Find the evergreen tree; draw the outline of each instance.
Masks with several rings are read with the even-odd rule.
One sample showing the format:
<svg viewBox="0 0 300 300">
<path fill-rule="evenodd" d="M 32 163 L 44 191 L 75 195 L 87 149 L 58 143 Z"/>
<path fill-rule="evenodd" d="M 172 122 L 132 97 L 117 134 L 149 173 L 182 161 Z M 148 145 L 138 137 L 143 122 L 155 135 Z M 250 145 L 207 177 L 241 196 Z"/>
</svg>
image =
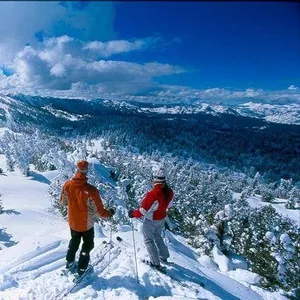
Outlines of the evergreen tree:
<svg viewBox="0 0 300 300">
<path fill-rule="evenodd" d="M 45 164 L 53 165 L 58 172 L 57 176 L 53 180 L 49 187 L 49 195 L 52 202 L 53 208 L 61 213 L 64 218 L 67 214 L 67 210 L 65 206 L 61 204 L 60 200 L 60 196 L 62 189 L 63 185 L 67 180 L 71 178 L 74 173 L 75 167 L 73 163 L 69 161 L 67 155 L 64 151 L 60 150 L 56 147 L 49 150 L 49 153 L 43 155 L 42 160 Z"/>
<path fill-rule="evenodd" d="M 293 184 L 292 179 L 280 179 L 280 183 L 277 189 L 276 190 L 276 195 L 279 199 L 280 198 L 286 199 L 288 197 L 288 193 L 292 190 L 293 186 Z"/>
<path fill-rule="evenodd" d="M 266 186 L 260 185 L 260 190 L 261 198 L 263 202 L 272 202 L 275 198 L 275 196 L 273 190 L 270 189 Z"/>
<path fill-rule="evenodd" d="M 300 207 L 300 190 L 298 188 L 294 187 L 293 187 L 291 191 L 288 194 L 287 203 L 286 201 L 285 207 L 289 209 L 295 209 L 299 207 Z"/>
</svg>

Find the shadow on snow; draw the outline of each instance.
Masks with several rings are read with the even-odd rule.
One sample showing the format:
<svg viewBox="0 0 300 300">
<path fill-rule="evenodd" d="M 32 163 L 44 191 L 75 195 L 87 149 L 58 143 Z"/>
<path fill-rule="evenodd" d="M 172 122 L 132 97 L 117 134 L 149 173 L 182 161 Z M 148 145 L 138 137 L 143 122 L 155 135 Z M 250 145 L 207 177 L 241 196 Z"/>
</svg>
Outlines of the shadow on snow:
<svg viewBox="0 0 300 300">
<path fill-rule="evenodd" d="M 20 215 L 21 213 L 13 209 L 6 209 L 8 210 L 4 210 L 3 209 L 2 214 L 15 215 Z"/>
<path fill-rule="evenodd" d="M 0 229 L 0 241 L 5 247 L 9 247 L 13 246 L 17 244 L 18 243 L 12 240 L 12 235 L 11 235 L 6 232 L 6 228 L 2 228 L 4 229 Z"/>
<path fill-rule="evenodd" d="M 29 179 L 32 180 L 33 180 L 43 183 L 50 185 L 51 183 L 52 182 L 45 177 L 44 176 L 33 171 L 30 171 L 30 177 L 33 177 Z"/>
</svg>

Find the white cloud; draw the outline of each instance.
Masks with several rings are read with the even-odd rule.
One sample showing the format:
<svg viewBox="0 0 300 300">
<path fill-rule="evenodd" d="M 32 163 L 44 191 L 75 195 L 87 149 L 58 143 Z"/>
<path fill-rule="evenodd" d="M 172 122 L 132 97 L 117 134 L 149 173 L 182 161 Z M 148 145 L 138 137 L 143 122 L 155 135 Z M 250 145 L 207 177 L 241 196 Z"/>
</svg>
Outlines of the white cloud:
<svg viewBox="0 0 300 300">
<path fill-rule="evenodd" d="M 0 68 L 0 87 L 2 91 L 43 94 L 68 97 L 77 96 L 88 98 L 95 98 L 99 97 L 139 101 L 167 103 L 180 103 L 185 102 L 196 103 L 205 102 L 217 104 L 238 104 L 249 102 L 284 104 L 295 103 L 300 104 L 300 90 L 294 86 L 282 91 L 267 91 L 259 89 L 233 90 L 220 88 L 196 89 L 184 86 L 164 85 L 155 82 L 156 77 L 182 73 L 184 69 L 180 67 L 156 62 L 137 63 L 133 62 L 100 59 L 95 59 L 94 51 L 87 51 L 86 45 L 92 45 L 88 42 L 65 36 L 50 38 L 41 43 L 37 47 L 27 46 L 17 53 L 9 68 L 15 72 L 12 76 L 6 76 Z M 116 51 L 137 51 L 138 46 L 146 39 L 140 39 L 138 43 L 122 41 L 122 47 L 117 43 L 111 43 L 115 48 L 111 47 L 109 51 L 106 49 L 105 55 L 116 53 Z M 110 44 L 106 41 L 105 45 Z"/>
<path fill-rule="evenodd" d="M 114 54 L 123 53 L 141 49 L 145 46 L 145 42 L 143 40 L 139 40 L 132 42 L 131 42 L 124 40 L 117 40 L 113 41 L 104 42 L 96 41 L 90 42 L 82 49 L 86 50 L 90 50 L 93 51 L 97 53 L 97 55 L 104 57 L 108 57 Z"/>
<path fill-rule="evenodd" d="M 297 90 L 300 88 L 293 85 L 290 85 L 288 88 L 288 90 Z"/>
<path fill-rule="evenodd" d="M 66 36 L 60 36 L 51 38 L 40 43 L 38 47 L 26 46 L 23 50 L 18 52 L 10 66 L 14 71 L 13 76 L 8 76 L 0 82 L 0 87 L 5 88 L 16 86 L 26 88 L 31 87 L 47 89 L 69 89 L 75 84 L 99 85 L 96 87 L 104 92 L 135 93 L 152 88 L 154 84 L 152 79 L 155 77 L 181 73 L 185 71 L 181 67 L 153 62 L 141 64 L 132 62 L 108 60 L 95 60 L 94 55 L 85 49 L 88 43 Z M 112 41 L 109 51 L 105 55 L 111 54 L 115 51 L 129 51 L 133 49 L 132 45 L 141 45 L 144 40 L 138 40 L 133 44 L 124 40 L 122 44 L 128 47 L 121 46 L 116 41 Z M 109 41 L 105 44 L 109 45 Z"/>
<path fill-rule="evenodd" d="M 90 51 L 99 56 L 103 57 L 107 57 L 111 56 L 115 54 L 131 52 L 132 51 L 141 50 L 149 48 L 158 44 L 161 46 L 163 44 L 163 40 L 158 37 L 148 37 L 148 38 L 133 40 L 134 41 L 120 40 L 114 40 L 105 42 L 97 41 L 88 42 L 83 48 L 85 50 Z"/>
<path fill-rule="evenodd" d="M 50 70 L 50 74 L 55 76 L 57 77 L 61 77 L 65 75 L 66 71 L 66 70 L 63 64 L 59 63 L 55 64 Z"/>
<path fill-rule="evenodd" d="M 159 85 L 156 91 L 144 96 L 140 96 L 128 95 L 124 96 L 125 100 L 139 101 L 143 102 L 170 103 L 174 104 L 187 103 L 191 103 L 195 104 L 200 103 L 223 104 L 235 105 L 248 102 L 252 102 L 276 104 L 280 104 L 282 105 L 291 103 L 300 104 L 300 90 L 283 90 L 271 91 L 258 89 L 258 90 L 253 89 L 239 90 L 232 90 L 220 88 L 202 89 L 193 89 L 185 86 L 181 86 Z"/>
<path fill-rule="evenodd" d="M 66 2 L 62 5 L 57 1 L 26 1 L 22 2 L 6 1 L 0 1 L 0 63 L 6 63 L 12 60 L 18 52 L 27 44 L 36 47 L 39 42 L 35 36 L 36 32 L 43 32 L 44 35 L 49 37 L 69 34 L 77 37 L 85 41 L 94 40 L 105 40 L 114 38 L 115 34 L 113 29 L 114 9 L 114 4 L 110 2 L 88 2 L 80 8 L 77 2 L 72 3 Z"/>
</svg>

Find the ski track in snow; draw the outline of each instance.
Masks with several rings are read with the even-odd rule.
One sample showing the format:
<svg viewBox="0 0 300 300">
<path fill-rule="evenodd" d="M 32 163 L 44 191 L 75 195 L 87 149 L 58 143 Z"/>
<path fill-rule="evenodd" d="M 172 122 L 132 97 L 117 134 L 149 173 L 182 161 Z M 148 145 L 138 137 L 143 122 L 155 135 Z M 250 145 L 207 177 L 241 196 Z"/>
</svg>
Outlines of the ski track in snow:
<svg viewBox="0 0 300 300">
<path fill-rule="evenodd" d="M 22 177 L 16 171 L 0 178 L 0 190 L 3 195 L 4 208 L 8 213 L 1 215 L 0 228 L 5 228 L 16 244 L 0 250 L 0 300 L 56 300 L 117 299 L 148 300 L 158 299 L 162 300 L 177 299 L 239 299 L 248 300 L 265 299 L 274 300 L 285 299 L 282 295 L 268 292 L 258 287 L 252 288 L 229 277 L 225 274 L 203 266 L 197 260 L 198 256 L 182 237 L 174 235 L 168 232 L 165 237 L 174 265 L 167 267 L 169 274 L 161 274 L 139 261 L 147 255 L 142 236 L 140 222 L 135 219 L 139 284 L 137 281 L 132 239 L 132 231 L 124 230 L 120 226 L 120 231 L 113 234 L 113 247 L 98 264 L 94 266 L 93 271 L 68 295 L 64 296 L 73 285 L 72 276 L 60 276 L 61 271 L 65 264 L 65 257 L 68 245 L 69 231 L 67 223 L 59 217 L 47 211 L 49 204 L 47 197 L 48 184 L 46 180 L 35 180 L 39 178 L 52 178 L 54 173 L 48 172 L 29 178 Z M 104 237 L 95 238 L 95 247 L 91 253 L 91 263 L 102 257 L 103 241 L 108 241 L 109 229 L 104 229 Z M 117 235 L 123 238 L 123 243 L 116 240 Z M 103 174 L 104 179 L 108 174 Z"/>
</svg>

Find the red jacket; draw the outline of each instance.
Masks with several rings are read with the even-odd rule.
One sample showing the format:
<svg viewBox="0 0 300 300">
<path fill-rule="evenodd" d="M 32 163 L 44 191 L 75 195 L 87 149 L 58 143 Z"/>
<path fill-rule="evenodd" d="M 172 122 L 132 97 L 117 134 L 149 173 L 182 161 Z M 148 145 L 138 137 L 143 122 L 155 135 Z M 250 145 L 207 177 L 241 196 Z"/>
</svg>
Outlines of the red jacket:
<svg viewBox="0 0 300 300">
<path fill-rule="evenodd" d="M 166 211 L 172 204 L 173 197 L 174 195 L 173 190 L 169 188 L 168 198 L 165 199 L 163 188 L 164 185 L 161 183 L 155 183 L 153 189 L 148 192 L 147 193 L 141 203 L 140 208 L 133 211 L 133 217 L 138 218 L 143 217 L 154 220 L 163 220 L 166 216 Z"/>
</svg>

